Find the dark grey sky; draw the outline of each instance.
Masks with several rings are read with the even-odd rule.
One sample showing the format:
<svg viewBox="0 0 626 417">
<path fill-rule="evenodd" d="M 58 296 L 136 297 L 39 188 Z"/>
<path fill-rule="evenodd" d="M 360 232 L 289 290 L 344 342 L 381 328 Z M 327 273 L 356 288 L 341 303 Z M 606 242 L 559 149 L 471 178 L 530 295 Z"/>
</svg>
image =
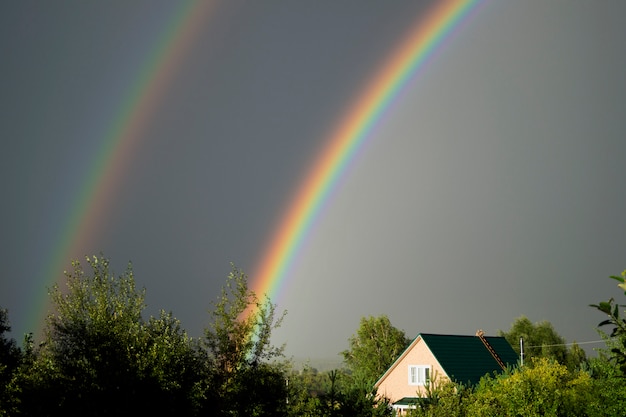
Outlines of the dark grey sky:
<svg viewBox="0 0 626 417">
<path fill-rule="evenodd" d="M 587 305 L 620 294 L 608 277 L 625 269 L 626 201 L 623 161 L 626 156 L 626 63 L 624 53 L 626 2 L 585 0 L 553 2 L 483 2 L 407 86 L 350 167 L 301 251 L 278 305 L 289 313 L 276 337 L 293 356 L 330 357 L 344 349 L 361 316 L 385 314 L 411 337 L 420 332 L 472 334 L 481 327 L 490 335 L 507 328 L 522 313 L 534 321 L 549 320 L 568 341 L 598 340 L 594 327 L 602 318 Z M 341 2 L 219 2 L 150 114 L 148 125 L 95 236 L 74 257 L 103 252 L 120 272 L 132 260 L 138 283 L 147 288 L 148 313 L 171 309 L 191 335 L 198 336 L 207 322 L 210 302 L 215 299 L 233 262 L 250 273 L 263 254 L 291 198 L 325 144 L 326 137 L 430 2 L 345 1 Z M 31 329 L 29 318 L 42 302 L 38 295 L 62 275 L 51 276 L 45 265 L 61 242 L 66 220 L 101 145 L 151 51 L 178 6 L 171 1 L 53 2 L 20 1 L 0 4 L 0 133 L 3 143 L 0 159 L 0 306 L 8 308 L 16 339 Z"/>
</svg>

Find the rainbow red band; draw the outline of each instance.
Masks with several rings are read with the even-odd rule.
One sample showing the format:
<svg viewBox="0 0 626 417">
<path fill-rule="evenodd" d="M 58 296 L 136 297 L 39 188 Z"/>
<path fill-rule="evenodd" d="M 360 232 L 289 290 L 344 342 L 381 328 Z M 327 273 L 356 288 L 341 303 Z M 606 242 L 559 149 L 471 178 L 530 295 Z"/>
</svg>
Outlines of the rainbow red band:
<svg viewBox="0 0 626 417">
<path fill-rule="evenodd" d="M 286 280 L 297 254 L 316 219 L 342 175 L 353 160 L 355 155 L 367 139 L 371 131 L 398 94 L 424 65 L 432 54 L 479 2 L 478 0 L 452 0 L 450 1 L 438 1 L 426 16 L 421 17 L 397 49 L 393 52 L 356 100 L 331 134 L 321 155 L 294 198 L 269 246 L 269 250 L 262 256 L 258 266 L 252 275 L 251 288 L 260 295 L 267 295 L 275 302 L 279 299 Z"/>
<path fill-rule="evenodd" d="M 481 0 L 448 0 L 435 2 L 433 9 L 419 20 L 356 99 L 329 136 L 326 147 L 294 198 L 265 253 L 261 257 L 258 266 L 251 275 L 251 287 L 260 295 L 267 294 L 275 303 L 278 298 L 305 238 L 343 173 L 347 169 L 373 128 L 398 94 L 424 65 L 433 52 Z M 101 147 L 77 194 L 63 226 L 64 234 L 60 236 L 42 275 L 45 282 L 58 278 L 70 260 L 82 255 L 81 250 L 97 232 L 108 209 L 107 202 L 112 200 L 124 173 L 143 137 L 142 132 L 188 50 L 211 13 L 215 2 L 190 0 L 184 3 L 155 44 L 155 48 L 137 74 L 133 88 L 120 105 L 120 109 L 101 141 Z M 28 329 L 40 329 L 48 306 L 46 290 L 43 285 L 33 297 L 35 306 L 24 327 Z"/>
<path fill-rule="evenodd" d="M 182 3 L 165 27 L 132 82 L 133 87 L 120 104 L 116 116 L 109 124 L 110 128 L 99 140 L 100 146 L 94 157 L 71 206 L 73 210 L 66 215 L 62 228 L 63 234 L 58 238 L 42 274 L 43 285 L 33 290 L 38 292 L 33 296 L 35 307 L 30 313 L 25 322 L 25 329 L 41 330 L 48 306 L 46 286 L 52 285 L 51 280 L 60 279 L 63 270 L 68 267 L 70 261 L 89 254 L 84 253 L 84 247 L 97 235 L 115 194 L 137 150 L 145 138 L 143 134 L 149 120 L 171 83 L 173 76 L 184 61 L 185 55 L 198 37 L 198 33 L 206 24 L 216 2 L 189 0 Z"/>
</svg>

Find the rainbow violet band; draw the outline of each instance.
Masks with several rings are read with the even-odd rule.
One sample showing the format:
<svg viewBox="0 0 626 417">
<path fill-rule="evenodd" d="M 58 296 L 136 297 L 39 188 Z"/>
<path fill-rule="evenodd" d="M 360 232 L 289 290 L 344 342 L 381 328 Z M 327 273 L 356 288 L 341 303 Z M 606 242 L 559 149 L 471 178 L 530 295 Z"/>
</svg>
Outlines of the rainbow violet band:
<svg viewBox="0 0 626 417">
<path fill-rule="evenodd" d="M 373 129 L 401 91 L 415 76 L 442 43 L 478 4 L 481 0 L 447 0 L 435 2 L 433 8 L 421 16 L 369 82 L 341 118 L 326 140 L 327 145 L 300 186 L 277 229 L 251 276 L 251 288 L 260 295 L 267 295 L 275 302 L 279 298 L 295 259 L 315 221 L 344 173 L 348 168 Z M 191 0 L 183 3 L 156 41 L 153 49 L 135 76 L 133 87 L 120 103 L 118 111 L 100 141 L 100 145 L 71 205 L 72 211 L 67 214 L 61 227 L 61 232 L 41 275 L 46 285 L 51 280 L 60 278 L 61 272 L 69 260 L 84 255 L 81 250 L 97 232 L 107 211 L 107 202 L 112 200 L 124 174 L 143 138 L 142 132 L 188 51 L 212 13 L 216 2 Z M 33 308 L 22 327 L 28 329 L 41 329 L 48 305 L 45 285 L 40 288 L 33 288 Z"/>
<path fill-rule="evenodd" d="M 90 170 L 86 172 L 70 206 L 72 210 L 66 215 L 54 246 L 41 274 L 43 285 L 33 288 L 33 308 L 25 320 L 24 328 L 39 331 L 43 326 L 45 313 L 48 309 L 47 290 L 51 283 L 62 278 L 62 272 L 72 259 L 81 259 L 85 255 L 84 248 L 98 232 L 109 208 L 108 204 L 113 198 L 137 150 L 146 138 L 143 133 L 151 117 L 171 83 L 174 75 L 183 63 L 186 54 L 197 39 L 199 31 L 205 26 L 217 2 L 188 0 L 180 3 L 175 13 L 166 24 L 132 80 L 130 89 L 120 102 L 115 117 L 108 123 L 109 127 L 98 141 L 100 145 L 89 164 Z"/>
<path fill-rule="evenodd" d="M 400 92 L 415 76 L 442 43 L 478 4 L 478 0 L 437 1 L 425 16 L 421 16 L 403 39 L 399 46 L 382 65 L 348 109 L 328 138 L 327 143 L 313 168 L 299 188 L 268 247 L 252 276 L 251 288 L 259 295 L 267 295 L 274 303 L 279 299 L 294 261 L 316 220 L 342 176 L 353 161 L 358 151 L 367 140 L 372 130 Z"/>
</svg>

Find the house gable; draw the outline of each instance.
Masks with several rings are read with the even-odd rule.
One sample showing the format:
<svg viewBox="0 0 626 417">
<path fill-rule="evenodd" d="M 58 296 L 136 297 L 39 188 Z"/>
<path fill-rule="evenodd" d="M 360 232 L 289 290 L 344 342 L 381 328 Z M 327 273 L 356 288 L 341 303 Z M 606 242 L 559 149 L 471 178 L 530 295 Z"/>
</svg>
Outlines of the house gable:
<svg viewBox="0 0 626 417">
<path fill-rule="evenodd" d="M 378 394 L 388 398 L 394 402 L 406 397 L 419 397 L 425 394 L 423 385 L 409 383 L 410 367 L 417 366 L 417 367 L 424 366 L 429 368 L 430 379 L 435 379 L 441 377 L 447 377 L 440 363 L 430 349 L 423 340 L 419 334 L 414 340 L 375 385 L 378 390 Z"/>
<path fill-rule="evenodd" d="M 431 380 L 443 378 L 471 385 L 476 384 L 483 375 L 502 370 L 498 363 L 478 336 L 440 335 L 436 334 L 419 334 L 401 355 L 375 384 L 379 395 L 389 398 L 392 403 L 408 398 L 423 397 L 425 393 L 423 386 L 410 384 L 409 375 L 411 366 L 429 366 Z M 506 365 L 515 365 L 517 361 L 517 355 L 503 337 L 484 337 Z"/>
</svg>

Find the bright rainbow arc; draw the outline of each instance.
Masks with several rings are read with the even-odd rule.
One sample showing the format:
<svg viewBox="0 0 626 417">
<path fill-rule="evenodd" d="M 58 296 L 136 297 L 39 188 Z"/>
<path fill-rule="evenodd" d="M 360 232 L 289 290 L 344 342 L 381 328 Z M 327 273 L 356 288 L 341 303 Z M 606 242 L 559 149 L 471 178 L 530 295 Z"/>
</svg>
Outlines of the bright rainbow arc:
<svg viewBox="0 0 626 417">
<path fill-rule="evenodd" d="M 373 128 L 398 94 L 433 52 L 480 0 L 449 0 L 436 6 L 406 39 L 365 90 L 329 137 L 329 143 L 295 198 L 253 277 L 251 288 L 261 295 L 266 294 L 273 300 L 277 298 L 297 254 L 322 207 Z M 62 227 L 64 232 L 46 265 L 43 276 L 48 281 L 53 277 L 58 277 L 65 263 L 77 254 L 97 231 L 124 173 L 143 137 L 142 132 L 184 55 L 196 37 L 214 3 L 209 1 L 190 1 L 184 3 L 165 30 L 137 76 L 132 89 L 121 104 L 119 112 L 101 141 L 101 146 L 92 162 L 92 169 L 85 177 Z M 29 330 L 40 328 L 47 306 L 45 289 L 37 289 L 35 307 L 23 327 Z"/>
<path fill-rule="evenodd" d="M 144 131 L 151 116 L 160 103 L 162 95 L 166 92 L 171 80 L 206 21 L 215 2 L 190 0 L 181 4 L 162 32 L 153 49 L 137 73 L 129 91 L 120 104 L 119 111 L 100 141 L 100 146 L 91 164 L 92 168 L 86 175 L 76 195 L 71 212 L 67 214 L 61 230 L 64 232 L 46 264 L 43 276 L 47 282 L 57 277 L 70 260 L 87 255 L 83 253 L 85 244 L 99 231 L 100 223 L 105 216 L 116 191 L 136 150 L 145 138 Z M 38 288 L 36 307 L 27 319 L 25 328 L 29 330 L 42 328 L 43 320 L 48 306 L 46 288 Z"/>
<path fill-rule="evenodd" d="M 284 289 L 286 278 L 309 232 L 339 180 L 347 169 L 377 123 L 401 91 L 454 29 L 478 4 L 481 0 L 451 0 L 436 4 L 424 19 L 420 19 L 415 29 L 411 31 L 397 50 L 393 53 L 356 101 L 329 137 L 328 144 L 289 207 L 286 215 L 253 276 L 252 288 L 258 295 L 266 295 L 275 303 L 280 297 L 280 291 Z"/>
</svg>

